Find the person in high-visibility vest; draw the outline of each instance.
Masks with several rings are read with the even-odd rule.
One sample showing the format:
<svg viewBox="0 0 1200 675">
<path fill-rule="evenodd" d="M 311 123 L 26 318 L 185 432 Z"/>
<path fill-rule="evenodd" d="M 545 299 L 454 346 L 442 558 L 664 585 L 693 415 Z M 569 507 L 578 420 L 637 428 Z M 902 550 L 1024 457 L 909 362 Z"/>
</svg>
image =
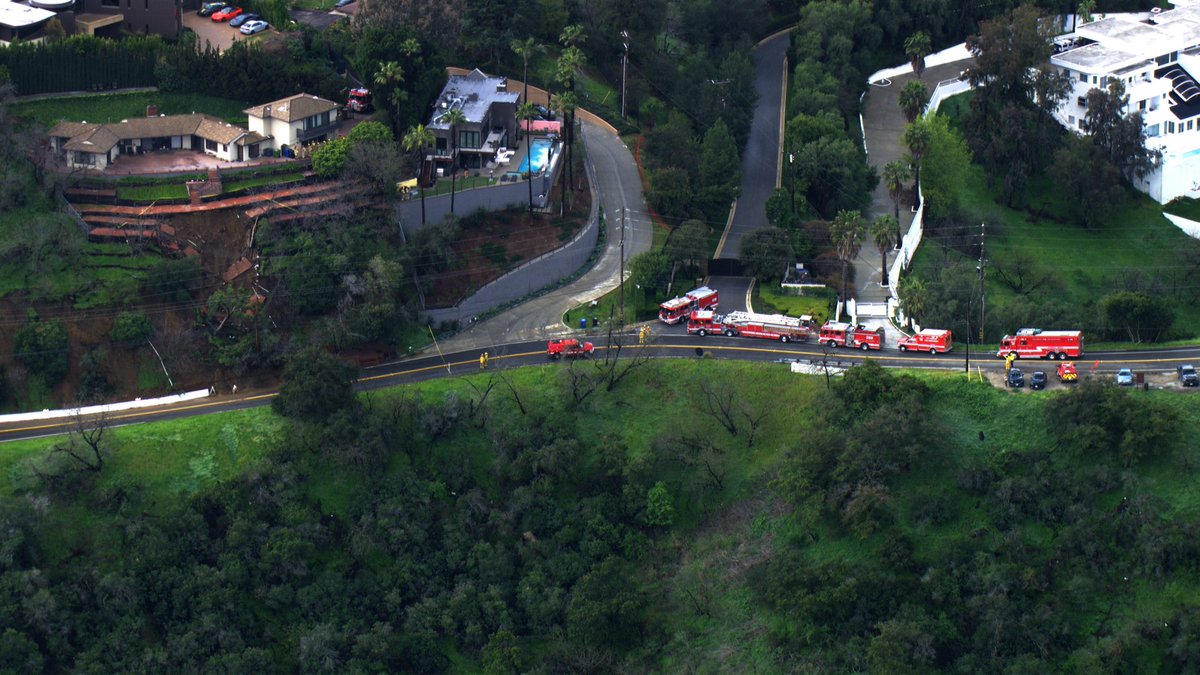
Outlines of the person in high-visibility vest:
<svg viewBox="0 0 1200 675">
<path fill-rule="evenodd" d="M 650 336 L 650 330 L 649 326 L 643 326 L 639 332 L 639 344 L 645 344 Z"/>
<path fill-rule="evenodd" d="M 1005 365 L 1006 373 L 1012 369 L 1013 363 L 1017 358 L 1015 354 L 1011 353 L 1005 357 Z"/>
<path fill-rule="evenodd" d="M 480 369 L 486 369 L 488 365 L 489 361 L 489 355 L 487 352 L 483 352 L 479 358 Z"/>
</svg>

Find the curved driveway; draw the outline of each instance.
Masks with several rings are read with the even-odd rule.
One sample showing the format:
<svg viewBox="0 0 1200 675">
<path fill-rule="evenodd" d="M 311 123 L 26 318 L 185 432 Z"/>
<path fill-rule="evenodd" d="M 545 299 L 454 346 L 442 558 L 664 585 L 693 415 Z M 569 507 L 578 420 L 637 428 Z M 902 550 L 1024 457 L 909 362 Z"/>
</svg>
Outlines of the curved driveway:
<svg viewBox="0 0 1200 675">
<path fill-rule="evenodd" d="M 480 322 L 442 342 L 440 348 L 447 351 L 490 348 L 492 354 L 503 354 L 502 345 L 571 332 L 562 324 L 562 316 L 567 310 L 601 296 L 619 285 L 621 210 L 627 208 L 629 215 L 626 232 L 625 259 L 651 248 L 653 233 L 642 191 L 642 182 L 634 158 L 621 139 L 603 128 L 585 121 L 582 125 L 595 192 L 603 210 L 606 224 L 606 245 L 600 260 L 579 279 Z"/>
<path fill-rule="evenodd" d="M 742 158 L 741 192 L 730 224 L 715 257 L 725 259 L 737 258 L 741 239 L 750 232 L 766 225 L 765 203 L 775 190 L 779 180 L 783 91 L 787 81 L 785 61 L 790 42 L 790 29 L 776 34 L 766 39 L 755 49 L 753 57 L 756 67 L 756 84 L 757 102 L 747 143 Z"/>
</svg>

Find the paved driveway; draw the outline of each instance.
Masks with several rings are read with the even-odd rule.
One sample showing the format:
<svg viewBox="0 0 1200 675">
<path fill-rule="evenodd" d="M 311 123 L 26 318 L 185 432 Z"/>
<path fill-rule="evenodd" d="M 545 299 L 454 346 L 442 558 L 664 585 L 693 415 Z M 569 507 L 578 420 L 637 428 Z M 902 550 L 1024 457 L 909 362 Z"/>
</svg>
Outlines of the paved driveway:
<svg viewBox="0 0 1200 675">
<path fill-rule="evenodd" d="M 766 40 L 754 50 L 753 56 L 756 67 L 756 91 L 758 99 L 746 148 L 743 153 L 741 171 L 741 191 L 733 218 L 716 257 L 726 259 L 737 258 L 742 237 L 754 230 L 766 226 L 765 202 L 774 192 L 778 180 L 782 94 L 787 78 L 784 70 L 785 60 L 790 42 L 790 31 L 783 31 Z"/>
<path fill-rule="evenodd" d="M 221 51 L 229 48 L 235 41 L 248 39 L 255 40 L 260 40 L 275 33 L 274 27 L 253 36 L 242 35 L 239 28 L 230 26 L 228 22 L 213 22 L 210 17 L 200 16 L 194 11 L 184 11 L 182 22 L 185 28 L 190 29 L 196 33 L 199 45 L 209 44 Z"/>
</svg>

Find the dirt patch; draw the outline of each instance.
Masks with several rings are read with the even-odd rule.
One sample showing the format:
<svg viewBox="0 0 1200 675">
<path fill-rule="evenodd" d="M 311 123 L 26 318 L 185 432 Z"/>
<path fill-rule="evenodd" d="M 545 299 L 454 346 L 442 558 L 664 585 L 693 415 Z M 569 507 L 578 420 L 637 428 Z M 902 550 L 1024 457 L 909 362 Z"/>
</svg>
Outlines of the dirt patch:
<svg viewBox="0 0 1200 675">
<path fill-rule="evenodd" d="M 429 307 L 446 307 L 454 305 L 505 273 L 532 259 L 561 247 L 575 237 L 591 210 L 590 192 L 586 186 L 575 194 L 573 208 L 562 216 L 537 213 L 531 214 L 525 209 L 469 216 L 462 219 L 462 232 L 454 247 L 455 267 L 440 274 L 426 300 Z M 560 198 L 557 187 L 551 203 Z"/>
</svg>

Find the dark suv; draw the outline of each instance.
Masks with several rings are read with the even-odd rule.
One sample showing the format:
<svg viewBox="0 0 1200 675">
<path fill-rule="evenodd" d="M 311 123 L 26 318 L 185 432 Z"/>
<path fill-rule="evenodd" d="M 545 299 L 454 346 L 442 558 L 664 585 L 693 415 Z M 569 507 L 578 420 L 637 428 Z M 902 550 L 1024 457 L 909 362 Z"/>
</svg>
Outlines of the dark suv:
<svg viewBox="0 0 1200 675">
<path fill-rule="evenodd" d="M 1184 387 L 1193 387 L 1200 386 L 1200 375 L 1192 365 L 1182 365 L 1177 367 L 1179 380 Z"/>
</svg>

